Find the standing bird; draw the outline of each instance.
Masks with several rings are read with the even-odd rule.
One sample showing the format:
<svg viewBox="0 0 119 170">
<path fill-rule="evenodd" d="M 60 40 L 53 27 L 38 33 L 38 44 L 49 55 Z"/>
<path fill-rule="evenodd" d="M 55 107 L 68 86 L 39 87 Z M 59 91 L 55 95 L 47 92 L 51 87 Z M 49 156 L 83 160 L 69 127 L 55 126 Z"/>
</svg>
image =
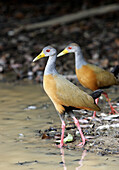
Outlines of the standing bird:
<svg viewBox="0 0 119 170">
<path fill-rule="evenodd" d="M 93 91 L 95 91 L 95 90 L 109 87 L 113 85 L 117 85 L 119 84 L 119 80 L 117 80 L 117 75 L 119 72 L 119 66 L 117 66 L 113 69 L 112 73 L 105 70 L 99 67 L 92 64 L 87 63 L 84 58 L 82 54 L 81 49 L 76 43 L 72 43 L 68 45 L 62 52 L 58 54 L 58 57 L 64 55 L 68 53 L 75 53 L 75 69 L 77 77 L 80 83 L 85 87 Z M 111 112 L 109 113 L 118 113 L 112 106 L 108 97 L 107 93 L 105 92 L 101 93 L 104 94 L 107 99 L 111 109 Z M 96 115 L 96 110 L 93 115 L 93 119 Z M 98 103 L 98 100 L 100 99 L 96 99 L 96 103 Z"/>
<path fill-rule="evenodd" d="M 50 56 L 49 57 L 49 58 L 45 68 L 43 80 L 43 86 L 45 91 L 50 98 L 54 105 L 61 119 L 62 125 L 62 132 L 60 146 L 58 147 L 62 147 L 63 145 L 64 133 L 65 127 L 65 123 L 64 119 L 65 113 L 66 112 L 72 117 L 80 133 L 82 140 L 81 146 L 84 146 L 86 140 L 82 132 L 80 127 L 79 122 L 75 117 L 72 110 L 75 109 L 75 110 L 82 109 L 100 111 L 100 108 L 95 103 L 95 98 L 99 97 L 101 95 L 102 91 L 103 90 L 99 90 L 94 92 L 90 95 L 81 90 L 76 86 L 72 83 L 59 74 L 57 72 L 55 66 L 57 55 L 56 49 L 55 49 L 50 46 L 46 46 L 42 51 L 33 61 L 33 62 L 41 58 Z"/>
</svg>

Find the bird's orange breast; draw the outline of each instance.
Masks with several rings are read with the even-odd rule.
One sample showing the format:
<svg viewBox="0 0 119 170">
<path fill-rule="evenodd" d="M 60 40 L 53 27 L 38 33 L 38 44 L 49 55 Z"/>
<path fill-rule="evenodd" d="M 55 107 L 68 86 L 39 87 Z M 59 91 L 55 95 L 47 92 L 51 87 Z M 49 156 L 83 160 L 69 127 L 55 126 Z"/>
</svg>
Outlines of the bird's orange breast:
<svg viewBox="0 0 119 170">
<path fill-rule="evenodd" d="M 79 81 L 83 86 L 92 90 L 93 90 L 93 91 L 98 89 L 97 80 L 96 79 L 96 75 L 94 71 L 90 69 L 92 68 L 88 67 L 88 65 L 83 65 L 80 69 L 76 69 L 76 74 Z"/>
<path fill-rule="evenodd" d="M 48 95 L 50 97 L 54 98 L 56 95 L 56 84 L 54 78 L 51 74 L 47 74 L 49 75 L 44 75 L 44 78 L 43 83 L 44 89 Z"/>
<path fill-rule="evenodd" d="M 55 76 L 54 76 L 50 74 L 46 75 L 44 75 L 44 78 L 43 83 L 44 89 L 45 91 L 52 101 L 57 111 L 62 114 L 63 113 L 65 109 L 62 105 L 60 100 L 58 99 L 57 94 L 57 90 L 56 85 Z"/>
</svg>

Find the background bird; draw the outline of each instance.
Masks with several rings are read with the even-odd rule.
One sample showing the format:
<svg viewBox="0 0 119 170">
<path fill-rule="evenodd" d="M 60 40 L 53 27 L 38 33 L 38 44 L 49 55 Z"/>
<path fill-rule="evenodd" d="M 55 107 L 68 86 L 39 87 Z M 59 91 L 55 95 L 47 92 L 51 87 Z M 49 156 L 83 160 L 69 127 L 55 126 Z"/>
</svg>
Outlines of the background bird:
<svg viewBox="0 0 119 170">
<path fill-rule="evenodd" d="M 58 74 L 55 68 L 55 64 L 57 56 L 56 49 L 55 49 L 50 46 L 48 46 L 43 49 L 43 50 L 33 61 L 33 62 L 37 60 L 46 56 L 47 58 L 49 55 L 49 58 L 45 68 L 43 80 L 43 86 L 45 91 L 52 101 L 61 119 L 62 125 L 62 131 L 60 147 L 64 146 L 63 145 L 64 133 L 65 127 L 65 123 L 64 119 L 65 113 L 66 112 L 72 117 L 80 133 L 82 140 L 82 144 L 81 142 L 82 147 L 85 143 L 85 139 L 86 140 L 82 132 L 80 127 L 79 122 L 75 117 L 72 110 L 75 109 L 80 109 L 93 110 L 100 111 L 100 110 L 99 106 L 95 104 L 95 98 L 99 97 L 101 95 L 102 91 L 103 90 L 99 90 L 89 95 L 83 91 L 79 89 L 79 88 L 69 81 L 62 76 Z"/>
<path fill-rule="evenodd" d="M 93 91 L 98 89 L 105 88 L 109 87 L 113 85 L 119 85 L 119 79 L 118 81 L 117 76 L 119 72 L 119 66 L 117 66 L 113 69 L 112 73 L 105 70 L 95 65 L 87 63 L 84 58 L 80 47 L 76 43 L 72 43 L 68 45 L 62 52 L 58 54 L 58 57 L 68 53 L 75 53 L 75 69 L 77 77 L 80 83 L 85 87 Z M 118 113 L 112 106 L 108 97 L 107 93 L 105 92 L 103 92 L 103 93 L 107 99 L 111 109 L 111 112 L 109 113 Z M 96 115 L 96 112 L 94 112 L 93 117 L 97 116 Z M 98 103 L 98 99 L 96 99 L 96 103 Z"/>
</svg>

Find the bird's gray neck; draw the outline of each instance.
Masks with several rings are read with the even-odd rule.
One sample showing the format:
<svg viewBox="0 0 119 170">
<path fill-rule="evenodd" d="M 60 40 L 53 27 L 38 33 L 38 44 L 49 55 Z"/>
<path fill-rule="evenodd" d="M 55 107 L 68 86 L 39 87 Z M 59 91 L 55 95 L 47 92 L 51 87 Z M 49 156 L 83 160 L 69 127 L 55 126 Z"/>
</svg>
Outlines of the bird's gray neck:
<svg viewBox="0 0 119 170">
<path fill-rule="evenodd" d="M 75 57 L 76 69 L 80 69 L 82 66 L 87 64 L 87 63 L 84 58 L 82 53 L 81 50 L 77 50 L 75 53 Z"/>
<path fill-rule="evenodd" d="M 49 56 L 49 59 L 48 60 L 45 68 L 44 75 L 52 74 L 53 75 L 58 74 L 56 70 L 56 57 L 58 56 L 55 55 L 53 56 Z"/>
</svg>

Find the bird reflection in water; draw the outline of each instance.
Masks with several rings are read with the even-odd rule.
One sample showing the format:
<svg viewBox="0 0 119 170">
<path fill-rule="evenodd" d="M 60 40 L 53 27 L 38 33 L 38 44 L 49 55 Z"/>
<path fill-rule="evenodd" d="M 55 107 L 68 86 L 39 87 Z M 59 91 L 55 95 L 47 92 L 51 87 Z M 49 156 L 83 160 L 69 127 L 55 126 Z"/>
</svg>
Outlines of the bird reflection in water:
<svg viewBox="0 0 119 170">
<path fill-rule="evenodd" d="M 86 155 L 87 155 L 87 151 L 85 150 L 83 150 L 80 161 L 79 162 L 79 166 L 75 168 L 77 169 L 74 170 L 80 170 L 80 169 L 83 165 L 83 161 Z M 64 169 L 65 170 L 67 170 L 66 163 L 65 165 L 65 160 L 64 149 L 62 148 L 60 149 L 61 153 L 61 156 Z"/>
</svg>

